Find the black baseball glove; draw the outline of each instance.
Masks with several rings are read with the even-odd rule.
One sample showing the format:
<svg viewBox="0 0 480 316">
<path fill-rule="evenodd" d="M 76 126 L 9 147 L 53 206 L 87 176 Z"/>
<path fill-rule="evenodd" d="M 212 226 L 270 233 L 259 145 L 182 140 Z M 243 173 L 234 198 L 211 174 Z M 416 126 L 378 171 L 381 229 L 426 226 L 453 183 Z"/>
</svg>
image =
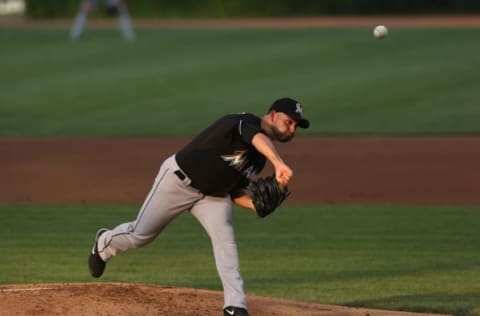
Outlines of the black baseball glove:
<svg viewBox="0 0 480 316">
<path fill-rule="evenodd" d="M 287 187 L 283 188 L 280 186 L 276 180 L 275 175 L 274 175 L 259 179 L 258 180 L 250 182 L 246 189 L 247 195 L 252 199 L 256 212 L 260 217 L 264 217 L 272 213 L 287 197 L 290 193 Z"/>
</svg>

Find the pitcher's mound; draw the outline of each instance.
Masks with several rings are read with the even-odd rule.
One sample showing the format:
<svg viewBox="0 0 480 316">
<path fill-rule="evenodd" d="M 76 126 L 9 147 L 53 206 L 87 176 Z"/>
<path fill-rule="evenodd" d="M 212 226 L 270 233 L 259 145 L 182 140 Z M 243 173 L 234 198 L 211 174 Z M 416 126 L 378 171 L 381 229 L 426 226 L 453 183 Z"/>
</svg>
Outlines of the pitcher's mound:
<svg viewBox="0 0 480 316">
<path fill-rule="evenodd" d="M 8 285 L 0 286 L 0 304 L 3 315 L 81 315 L 85 316 L 96 315 L 142 315 L 183 316 L 200 315 L 204 316 L 217 315 L 222 315 L 223 293 L 214 291 L 167 287 L 142 284 L 110 283 L 71 283 L 67 284 L 46 284 Z M 266 297 L 248 296 L 250 315 L 275 315 L 281 316 L 302 315 L 307 316 L 320 315 L 324 316 L 328 315 L 345 316 L 356 315 L 360 316 L 389 315 L 403 316 L 412 315 L 428 315 L 424 314 L 407 313 L 357 308 L 350 308 L 330 305 L 310 304 Z"/>
</svg>

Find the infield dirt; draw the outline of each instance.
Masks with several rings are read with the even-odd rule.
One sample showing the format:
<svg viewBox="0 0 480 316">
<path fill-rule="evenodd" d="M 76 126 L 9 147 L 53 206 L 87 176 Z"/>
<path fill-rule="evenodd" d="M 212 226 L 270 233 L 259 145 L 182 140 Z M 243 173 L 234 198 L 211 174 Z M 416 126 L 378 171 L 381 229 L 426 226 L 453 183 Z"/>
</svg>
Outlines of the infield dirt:
<svg viewBox="0 0 480 316">
<path fill-rule="evenodd" d="M 123 316 L 131 315 L 182 316 L 189 316 L 196 315 L 201 316 L 220 315 L 223 302 L 223 293 L 212 291 L 165 287 L 141 284 L 109 283 L 76 283 L 74 284 L 42 284 L 15 286 L 0 286 L 0 304 L 4 315 L 44 315 Z M 303 303 L 286 300 L 253 296 L 248 296 L 250 315 L 273 316 L 385 316 L 428 316 L 434 314 L 420 314 L 360 308 L 352 308 L 329 305 Z"/>
<path fill-rule="evenodd" d="M 480 137 L 297 137 L 291 144 L 278 144 L 279 151 L 295 172 L 290 187 L 292 194 L 286 202 L 293 204 L 431 204 L 435 205 L 480 204 L 479 186 L 480 180 Z M 74 139 L 60 138 L 52 139 L 0 138 L 0 164 L 0 172 L 4 181 L 0 185 L 0 202 L 9 203 L 83 204 L 141 204 L 148 192 L 162 161 L 188 142 L 188 138 L 114 138 Z M 266 166 L 265 175 L 274 171 L 271 167 Z"/>
</svg>

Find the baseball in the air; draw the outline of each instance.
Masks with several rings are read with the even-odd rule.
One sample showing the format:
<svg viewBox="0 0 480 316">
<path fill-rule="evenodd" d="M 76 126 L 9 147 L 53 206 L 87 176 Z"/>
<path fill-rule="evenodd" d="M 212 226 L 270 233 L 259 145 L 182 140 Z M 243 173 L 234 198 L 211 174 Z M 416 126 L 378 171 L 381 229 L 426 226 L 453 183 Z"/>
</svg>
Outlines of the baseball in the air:
<svg viewBox="0 0 480 316">
<path fill-rule="evenodd" d="M 381 39 L 385 38 L 388 34 L 388 29 L 383 25 L 379 25 L 375 27 L 373 32 L 374 36 L 378 39 Z"/>
</svg>

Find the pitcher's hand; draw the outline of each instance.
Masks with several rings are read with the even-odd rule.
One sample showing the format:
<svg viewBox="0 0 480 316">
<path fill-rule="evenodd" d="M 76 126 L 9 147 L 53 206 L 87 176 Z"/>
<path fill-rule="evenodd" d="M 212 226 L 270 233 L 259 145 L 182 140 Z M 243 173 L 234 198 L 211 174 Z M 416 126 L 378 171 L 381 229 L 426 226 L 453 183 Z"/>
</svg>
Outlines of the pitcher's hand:
<svg viewBox="0 0 480 316">
<path fill-rule="evenodd" d="M 283 163 L 281 163 L 276 166 L 275 167 L 275 174 L 277 182 L 283 187 L 287 186 L 288 183 L 291 179 L 293 175 L 293 172 L 290 167 Z"/>
</svg>

